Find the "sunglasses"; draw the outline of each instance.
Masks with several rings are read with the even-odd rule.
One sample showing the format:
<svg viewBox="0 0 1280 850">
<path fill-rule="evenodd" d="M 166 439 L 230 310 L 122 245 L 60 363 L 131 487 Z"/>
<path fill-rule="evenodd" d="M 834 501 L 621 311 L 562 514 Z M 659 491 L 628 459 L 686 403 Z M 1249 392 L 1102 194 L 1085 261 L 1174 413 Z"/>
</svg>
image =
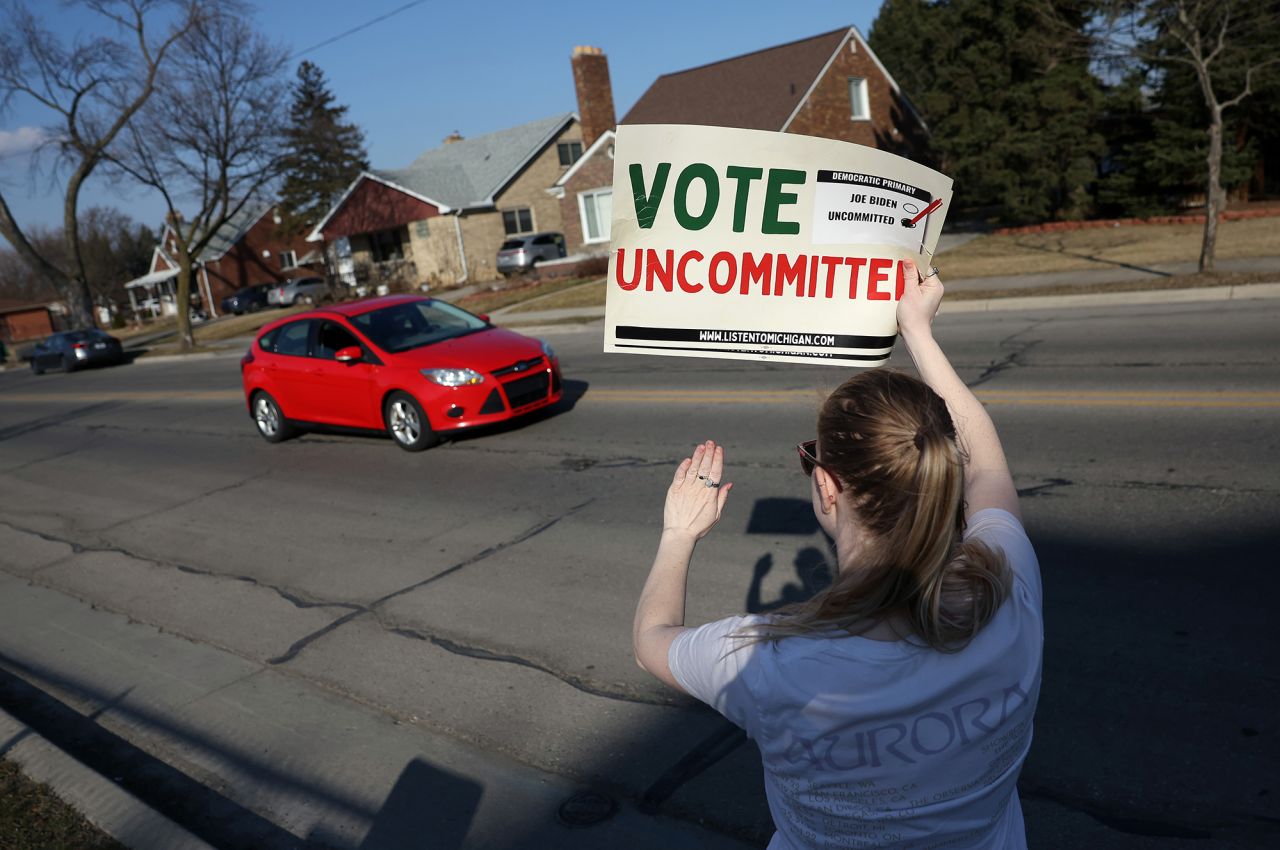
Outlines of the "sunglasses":
<svg viewBox="0 0 1280 850">
<path fill-rule="evenodd" d="M 831 476 L 837 492 L 842 492 L 843 488 L 838 476 L 827 466 L 822 463 L 816 456 L 817 448 L 817 440 L 807 440 L 795 446 L 800 458 L 801 469 L 806 476 L 811 476 L 815 466 L 821 468 Z"/>
</svg>

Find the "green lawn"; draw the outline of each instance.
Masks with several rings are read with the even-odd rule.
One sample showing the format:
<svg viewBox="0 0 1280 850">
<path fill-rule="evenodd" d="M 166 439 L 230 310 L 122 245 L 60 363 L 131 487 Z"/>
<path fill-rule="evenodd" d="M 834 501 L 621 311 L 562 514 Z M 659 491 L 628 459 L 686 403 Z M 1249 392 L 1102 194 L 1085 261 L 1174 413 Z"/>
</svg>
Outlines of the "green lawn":
<svg viewBox="0 0 1280 850">
<path fill-rule="evenodd" d="M 25 776 L 15 763 L 0 757 L 0 848 L 7 850 L 129 850 L 92 825 L 76 810 L 59 799 L 48 786 L 34 782 Z"/>
<path fill-rule="evenodd" d="M 1096 260 L 1142 266 L 1160 263 L 1196 261 L 1200 253 L 1203 224 L 1177 224 L 1173 225 L 1122 225 L 1118 227 L 1055 232 L 980 237 L 938 256 L 937 265 L 943 269 L 943 280 L 1096 269 L 1101 267 Z M 1219 229 L 1216 256 L 1221 258 L 1280 256 L 1280 217 L 1221 222 Z"/>
</svg>

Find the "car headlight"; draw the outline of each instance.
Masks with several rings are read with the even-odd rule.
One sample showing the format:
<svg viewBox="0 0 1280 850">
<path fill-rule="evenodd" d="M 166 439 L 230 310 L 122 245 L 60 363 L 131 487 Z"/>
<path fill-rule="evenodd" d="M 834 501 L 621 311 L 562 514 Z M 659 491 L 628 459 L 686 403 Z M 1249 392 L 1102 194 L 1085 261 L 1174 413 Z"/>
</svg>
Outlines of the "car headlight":
<svg viewBox="0 0 1280 850">
<path fill-rule="evenodd" d="M 544 340 L 540 340 L 542 350 L 545 356 L 550 360 L 555 360 L 556 356 L 554 351 L 550 344 Z"/>
<path fill-rule="evenodd" d="M 440 369 L 420 369 L 421 374 L 429 380 L 439 385 L 451 387 L 479 384 L 484 381 L 484 376 L 474 370 L 467 368 L 444 368 Z"/>
</svg>

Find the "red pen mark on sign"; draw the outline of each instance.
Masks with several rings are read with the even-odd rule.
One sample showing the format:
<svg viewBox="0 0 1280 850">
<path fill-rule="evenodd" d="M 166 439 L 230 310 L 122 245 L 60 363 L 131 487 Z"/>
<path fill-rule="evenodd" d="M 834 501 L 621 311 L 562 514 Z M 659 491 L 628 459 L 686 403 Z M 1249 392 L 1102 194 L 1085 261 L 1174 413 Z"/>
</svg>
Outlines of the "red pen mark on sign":
<svg viewBox="0 0 1280 850">
<path fill-rule="evenodd" d="M 913 226 L 926 216 L 938 208 L 942 203 L 942 199 L 936 199 L 913 218 L 910 221 L 910 225 Z"/>
</svg>

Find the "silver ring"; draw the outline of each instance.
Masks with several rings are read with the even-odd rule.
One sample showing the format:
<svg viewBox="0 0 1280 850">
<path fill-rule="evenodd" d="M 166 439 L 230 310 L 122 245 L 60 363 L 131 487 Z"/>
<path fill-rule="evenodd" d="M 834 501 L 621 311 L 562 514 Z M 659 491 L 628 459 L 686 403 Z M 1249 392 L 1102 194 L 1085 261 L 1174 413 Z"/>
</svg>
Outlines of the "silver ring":
<svg viewBox="0 0 1280 850">
<path fill-rule="evenodd" d="M 925 276 L 925 278 L 933 276 L 937 276 L 939 273 L 939 269 L 935 266 L 930 265 L 928 272 Z"/>
<path fill-rule="evenodd" d="M 708 476 L 701 476 L 700 474 L 699 478 L 705 479 L 705 486 L 709 488 L 718 488 L 720 485 L 720 483 L 713 480 Z"/>
</svg>

